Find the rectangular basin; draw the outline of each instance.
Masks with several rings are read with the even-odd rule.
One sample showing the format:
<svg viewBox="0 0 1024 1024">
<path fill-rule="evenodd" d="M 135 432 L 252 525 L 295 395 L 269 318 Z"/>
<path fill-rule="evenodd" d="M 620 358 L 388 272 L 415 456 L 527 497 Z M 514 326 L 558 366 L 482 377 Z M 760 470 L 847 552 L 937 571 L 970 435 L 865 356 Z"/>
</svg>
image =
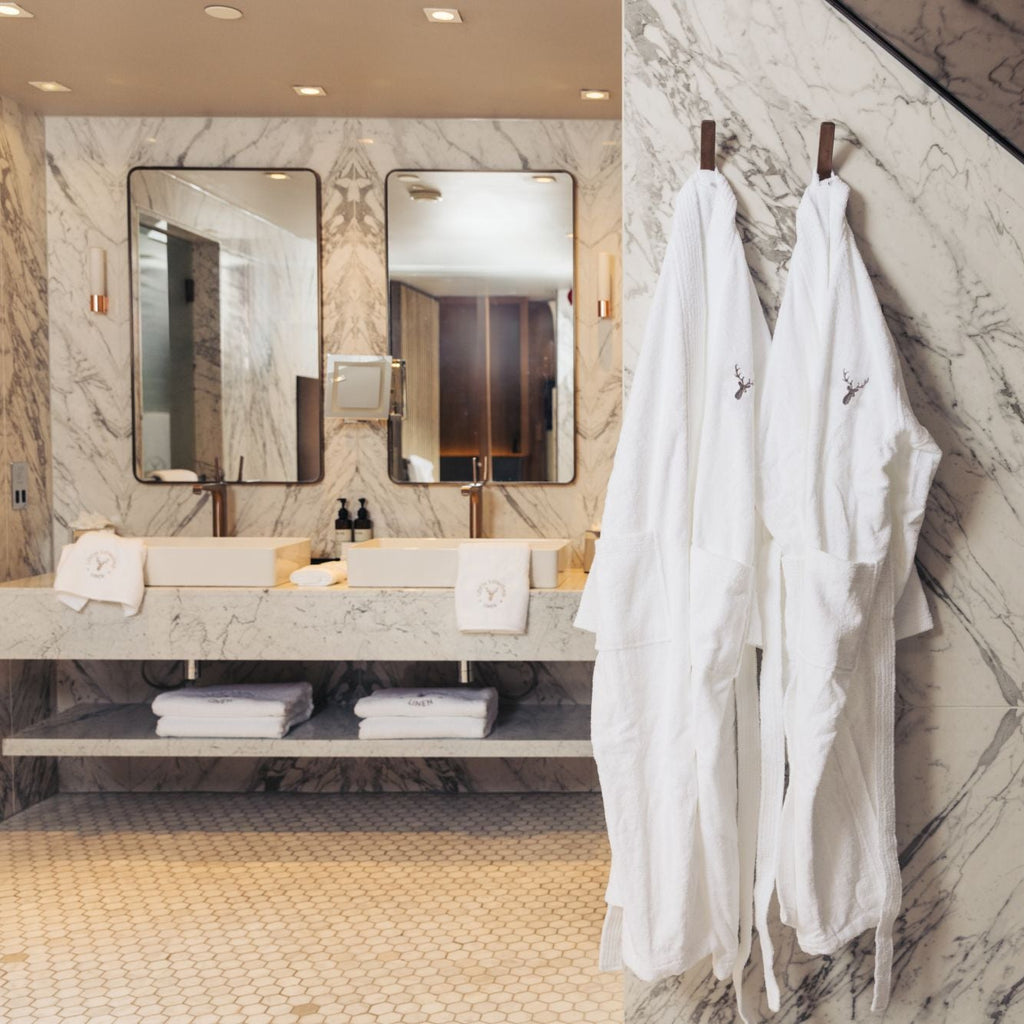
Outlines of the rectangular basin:
<svg viewBox="0 0 1024 1024">
<path fill-rule="evenodd" d="M 528 544 L 531 549 L 530 587 L 537 589 L 557 588 L 560 573 L 568 569 L 570 546 L 566 539 L 530 539 L 398 538 L 381 538 L 352 545 L 347 548 L 348 581 L 350 587 L 450 588 L 455 586 L 458 564 L 458 548 L 462 545 Z"/>
<path fill-rule="evenodd" d="M 280 537 L 148 537 L 143 539 L 147 547 L 145 582 L 148 587 L 272 587 L 287 581 L 292 571 L 310 563 L 310 538 Z"/>
</svg>

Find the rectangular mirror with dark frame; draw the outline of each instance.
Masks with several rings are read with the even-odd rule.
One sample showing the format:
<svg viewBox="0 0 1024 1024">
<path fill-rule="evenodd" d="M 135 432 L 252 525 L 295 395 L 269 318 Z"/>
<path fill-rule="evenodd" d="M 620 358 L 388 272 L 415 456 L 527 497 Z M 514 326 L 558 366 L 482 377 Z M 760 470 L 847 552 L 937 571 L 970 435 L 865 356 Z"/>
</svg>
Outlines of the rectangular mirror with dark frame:
<svg viewBox="0 0 1024 1024">
<path fill-rule="evenodd" d="M 569 172 L 395 170 L 388 175 L 386 188 L 390 352 L 406 366 L 406 403 L 403 417 L 391 419 L 389 430 L 389 472 L 394 482 L 457 483 L 473 480 L 474 458 L 487 468 L 487 478 L 500 483 L 569 483 L 574 479 L 575 461 L 574 181 Z"/>
<path fill-rule="evenodd" d="M 133 169 L 127 177 L 132 290 L 134 473 L 143 482 L 187 482 L 224 478 L 242 483 L 312 483 L 323 477 L 322 361 L 320 263 L 320 187 L 318 175 L 307 169 L 216 169 L 167 167 Z"/>
</svg>

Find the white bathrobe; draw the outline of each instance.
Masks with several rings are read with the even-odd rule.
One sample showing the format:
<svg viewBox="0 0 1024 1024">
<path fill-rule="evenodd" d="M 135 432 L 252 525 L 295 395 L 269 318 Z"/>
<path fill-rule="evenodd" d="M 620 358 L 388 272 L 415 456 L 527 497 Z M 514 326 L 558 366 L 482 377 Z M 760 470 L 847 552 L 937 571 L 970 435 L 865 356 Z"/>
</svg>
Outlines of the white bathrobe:
<svg viewBox="0 0 1024 1024">
<path fill-rule="evenodd" d="M 755 551 L 755 405 L 769 336 L 736 230 L 736 200 L 724 176 L 701 170 L 681 189 L 610 480 L 596 554 L 575 625 L 596 633 L 591 736 L 603 791 L 612 855 L 601 963 L 606 970 L 626 966 L 645 981 L 677 974 L 709 955 L 716 975 L 724 979 L 747 958 L 752 910 L 752 880 L 757 798 L 757 730 L 755 658 L 747 639 L 753 602 Z M 753 783 L 737 791 L 737 761 Z"/>
<path fill-rule="evenodd" d="M 766 919 L 774 886 L 784 922 L 794 927 L 804 952 L 831 955 L 867 928 L 876 928 L 875 1009 L 883 1009 L 888 1000 L 892 955 L 892 932 L 901 894 L 894 825 L 893 748 L 895 638 L 928 629 L 930 620 L 913 560 L 928 491 L 941 454 L 910 408 L 893 342 L 845 216 L 849 187 L 836 177 L 811 183 L 797 211 L 797 241 L 761 395 L 759 505 L 772 539 L 766 551 L 763 595 L 764 649 L 761 684 L 762 798 L 758 849 L 756 915 L 763 948 L 770 1006 L 779 1007 Z M 783 776 L 788 752 L 789 780 L 783 803 Z"/>
</svg>

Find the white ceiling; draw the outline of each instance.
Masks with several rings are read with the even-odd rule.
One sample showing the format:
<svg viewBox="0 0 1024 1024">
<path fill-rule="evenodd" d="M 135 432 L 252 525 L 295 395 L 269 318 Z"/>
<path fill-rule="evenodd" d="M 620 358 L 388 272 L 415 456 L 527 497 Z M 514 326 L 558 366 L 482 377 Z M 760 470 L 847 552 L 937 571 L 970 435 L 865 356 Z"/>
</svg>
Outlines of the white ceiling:
<svg viewBox="0 0 1024 1024">
<path fill-rule="evenodd" d="M 34 18 L 0 18 L 0 94 L 42 113 L 66 115 L 447 117 L 510 118 L 619 118 L 621 0 L 461 0 L 462 25 L 430 24 L 418 0 L 227 0 L 245 13 L 239 21 L 220 21 L 203 14 L 208 0 L 23 0 Z M 71 88 L 71 93 L 44 94 L 26 84 L 32 80 L 56 80 Z M 326 97 L 299 98 L 290 87 L 301 83 L 325 86 Z M 582 101 L 580 88 L 610 89 L 610 101 Z"/>
</svg>

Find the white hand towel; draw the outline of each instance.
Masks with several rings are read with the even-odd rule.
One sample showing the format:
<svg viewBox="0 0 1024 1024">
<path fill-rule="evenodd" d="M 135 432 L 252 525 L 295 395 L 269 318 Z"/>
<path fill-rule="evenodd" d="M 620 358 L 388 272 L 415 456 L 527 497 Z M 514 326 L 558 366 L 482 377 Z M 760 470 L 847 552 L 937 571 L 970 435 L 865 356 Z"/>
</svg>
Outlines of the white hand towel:
<svg viewBox="0 0 1024 1024">
<path fill-rule="evenodd" d="M 470 633 L 523 634 L 526 630 L 529 596 L 530 551 L 528 545 L 504 544 L 500 545 L 460 545 L 458 553 L 458 571 L 455 589 L 456 617 L 460 631 Z"/>
<path fill-rule="evenodd" d="M 200 479 L 195 471 L 186 469 L 175 469 L 153 470 L 150 477 L 161 482 L 196 482 Z"/>
<path fill-rule="evenodd" d="M 168 737 L 248 738 L 282 738 L 292 727 L 310 718 L 310 711 L 303 709 L 286 716 L 269 716 L 265 715 L 233 718 L 212 718 L 204 716 L 173 715 L 158 717 L 156 725 L 156 735 Z"/>
<path fill-rule="evenodd" d="M 378 690 L 366 697 L 361 698 L 354 706 L 354 713 L 361 718 L 386 717 L 404 717 L 421 718 L 442 716 L 447 717 L 487 718 L 492 717 L 498 701 L 498 691 L 492 687 L 477 689 L 459 687 L 420 689 L 415 688 L 393 687 Z"/>
<path fill-rule="evenodd" d="M 347 567 L 346 562 L 340 560 L 321 563 L 316 565 L 309 565 L 294 571 L 290 574 L 290 581 L 298 587 L 326 587 L 344 582 L 347 578 Z"/>
<path fill-rule="evenodd" d="M 143 540 L 119 537 L 109 530 L 87 532 L 74 543 L 63 547 L 53 585 L 58 600 L 78 612 L 91 600 L 117 603 L 123 606 L 125 617 L 137 614 L 145 593 L 144 572 L 146 549 Z"/>
<path fill-rule="evenodd" d="M 484 718 L 475 718 L 463 716 L 440 716 L 420 718 L 412 718 L 400 716 L 367 718 L 359 723 L 359 739 L 392 739 L 451 738 L 480 739 L 486 737 L 493 727 L 495 714 Z"/>
<path fill-rule="evenodd" d="M 252 717 L 269 717 L 284 718 L 302 710 L 308 715 L 312 710 L 312 686 L 307 682 L 278 684 L 232 684 L 219 686 L 191 687 L 159 694 L 152 702 L 152 711 L 159 716 L 186 716 L 207 719 L 230 719 Z"/>
</svg>

